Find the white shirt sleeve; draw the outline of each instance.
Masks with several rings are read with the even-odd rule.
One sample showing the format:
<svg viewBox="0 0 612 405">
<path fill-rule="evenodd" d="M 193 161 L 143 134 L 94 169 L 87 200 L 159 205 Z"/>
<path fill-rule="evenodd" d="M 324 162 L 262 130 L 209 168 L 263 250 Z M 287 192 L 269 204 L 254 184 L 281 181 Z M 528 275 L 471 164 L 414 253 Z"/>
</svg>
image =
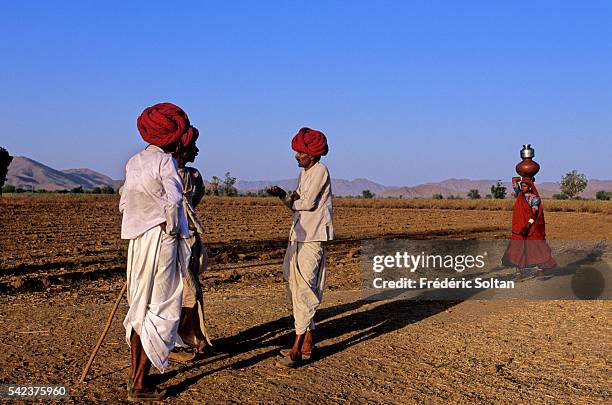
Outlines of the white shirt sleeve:
<svg viewBox="0 0 612 405">
<path fill-rule="evenodd" d="M 162 183 L 166 197 L 165 211 L 166 223 L 166 233 L 173 236 L 177 235 L 180 229 L 179 216 L 179 207 L 182 207 L 182 184 L 178 173 L 178 169 L 175 161 L 169 154 L 163 157 L 160 166 L 160 172 Z"/>
<path fill-rule="evenodd" d="M 120 212 L 123 213 L 126 205 L 126 197 L 123 192 L 123 185 L 119 188 L 118 192 L 120 196 L 119 209 Z"/>
</svg>

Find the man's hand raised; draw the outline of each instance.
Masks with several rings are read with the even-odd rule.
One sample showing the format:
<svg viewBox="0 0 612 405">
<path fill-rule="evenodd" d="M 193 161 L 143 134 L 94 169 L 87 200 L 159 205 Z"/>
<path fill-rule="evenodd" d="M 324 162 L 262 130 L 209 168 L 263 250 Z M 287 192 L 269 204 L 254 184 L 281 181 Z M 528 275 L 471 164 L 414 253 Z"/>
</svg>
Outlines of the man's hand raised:
<svg viewBox="0 0 612 405">
<path fill-rule="evenodd" d="M 282 199 L 284 199 L 285 198 L 287 194 L 286 191 L 277 186 L 273 186 L 265 190 L 270 194 L 270 195 L 278 197 Z"/>
</svg>

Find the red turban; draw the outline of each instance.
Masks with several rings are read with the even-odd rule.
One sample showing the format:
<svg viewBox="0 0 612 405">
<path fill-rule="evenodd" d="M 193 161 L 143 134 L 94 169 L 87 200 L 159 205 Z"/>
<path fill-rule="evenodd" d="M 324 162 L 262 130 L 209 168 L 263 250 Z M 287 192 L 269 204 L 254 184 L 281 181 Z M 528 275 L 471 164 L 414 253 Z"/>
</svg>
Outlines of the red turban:
<svg viewBox="0 0 612 405">
<path fill-rule="evenodd" d="M 292 140 L 291 145 L 292 149 L 298 152 L 306 153 L 311 156 L 318 157 L 326 155 L 328 152 L 328 146 L 326 137 L 322 132 L 305 127 L 299 130 Z"/>
<path fill-rule="evenodd" d="M 197 129 L 191 126 L 187 114 L 179 107 L 171 103 L 159 103 L 144 110 L 137 120 L 137 127 L 144 141 L 170 151 L 174 151 L 186 147 L 197 138 Z"/>
<path fill-rule="evenodd" d="M 196 127 L 190 126 L 187 131 L 183 134 L 174 150 L 177 151 L 186 149 L 196 141 L 199 135 L 199 131 Z"/>
</svg>

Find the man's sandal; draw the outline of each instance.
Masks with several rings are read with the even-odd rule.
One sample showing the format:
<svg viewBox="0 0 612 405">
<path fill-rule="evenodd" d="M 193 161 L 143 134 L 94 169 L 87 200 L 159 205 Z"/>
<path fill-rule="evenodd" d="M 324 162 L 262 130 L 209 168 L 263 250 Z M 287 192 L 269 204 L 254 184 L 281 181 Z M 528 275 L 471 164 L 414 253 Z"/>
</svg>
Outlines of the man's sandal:
<svg viewBox="0 0 612 405">
<path fill-rule="evenodd" d="M 165 399 L 167 392 L 166 390 L 160 390 L 156 388 L 150 389 L 144 389 L 140 390 L 131 388 L 128 391 L 128 401 L 133 402 L 161 401 Z"/>
<path fill-rule="evenodd" d="M 280 355 L 283 357 L 289 357 L 291 352 L 291 349 L 281 349 L 280 351 Z M 302 352 L 302 359 L 305 360 L 310 360 L 312 356 L 312 351 L 308 352 Z"/>
<path fill-rule="evenodd" d="M 301 363 L 304 361 L 300 360 L 292 360 L 290 356 L 285 356 L 287 357 L 282 357 L 278 362 L 277 360 L 276 365 L 280 367 L 291 368 L 296 368 L 301 365 Z"/>
</svg>

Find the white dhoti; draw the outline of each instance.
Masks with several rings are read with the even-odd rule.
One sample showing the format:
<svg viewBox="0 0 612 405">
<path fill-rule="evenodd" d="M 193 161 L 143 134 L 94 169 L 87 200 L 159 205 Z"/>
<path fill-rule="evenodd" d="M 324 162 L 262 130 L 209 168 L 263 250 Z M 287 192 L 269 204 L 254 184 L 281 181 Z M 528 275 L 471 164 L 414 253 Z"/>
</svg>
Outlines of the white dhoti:
<svg viewBox="0 0 612 405">
<path fill-rule="evenodd" d="M 168 355 L 175 345 L 181 312 L 183 283 L 181 274 L 189 259 L 190 249 L 184 239 L 173 237 L 163 232 L 159 226 L 155 226 L 137 238 L 129 241 L 127 268 L 127 296 L 129 307 L 124 323 L 126 338 L 129 346 L 132 329 L 139 335 L 144 350 L 151 363 L 162 373 L 168 366 Z"/>
<path fill-rule="evenodd" d="M 313 319 L 316 311 L 322 301 L 326 277 L 325 250 L 322 242 L 307 242 L 289 241 L 283 264 L 284 277 L 288 282 L 290 297 L 294 318 L 296 334 L 300 335 L 309 330 L 314 330 L 315 324 Z"/>
</svg>

